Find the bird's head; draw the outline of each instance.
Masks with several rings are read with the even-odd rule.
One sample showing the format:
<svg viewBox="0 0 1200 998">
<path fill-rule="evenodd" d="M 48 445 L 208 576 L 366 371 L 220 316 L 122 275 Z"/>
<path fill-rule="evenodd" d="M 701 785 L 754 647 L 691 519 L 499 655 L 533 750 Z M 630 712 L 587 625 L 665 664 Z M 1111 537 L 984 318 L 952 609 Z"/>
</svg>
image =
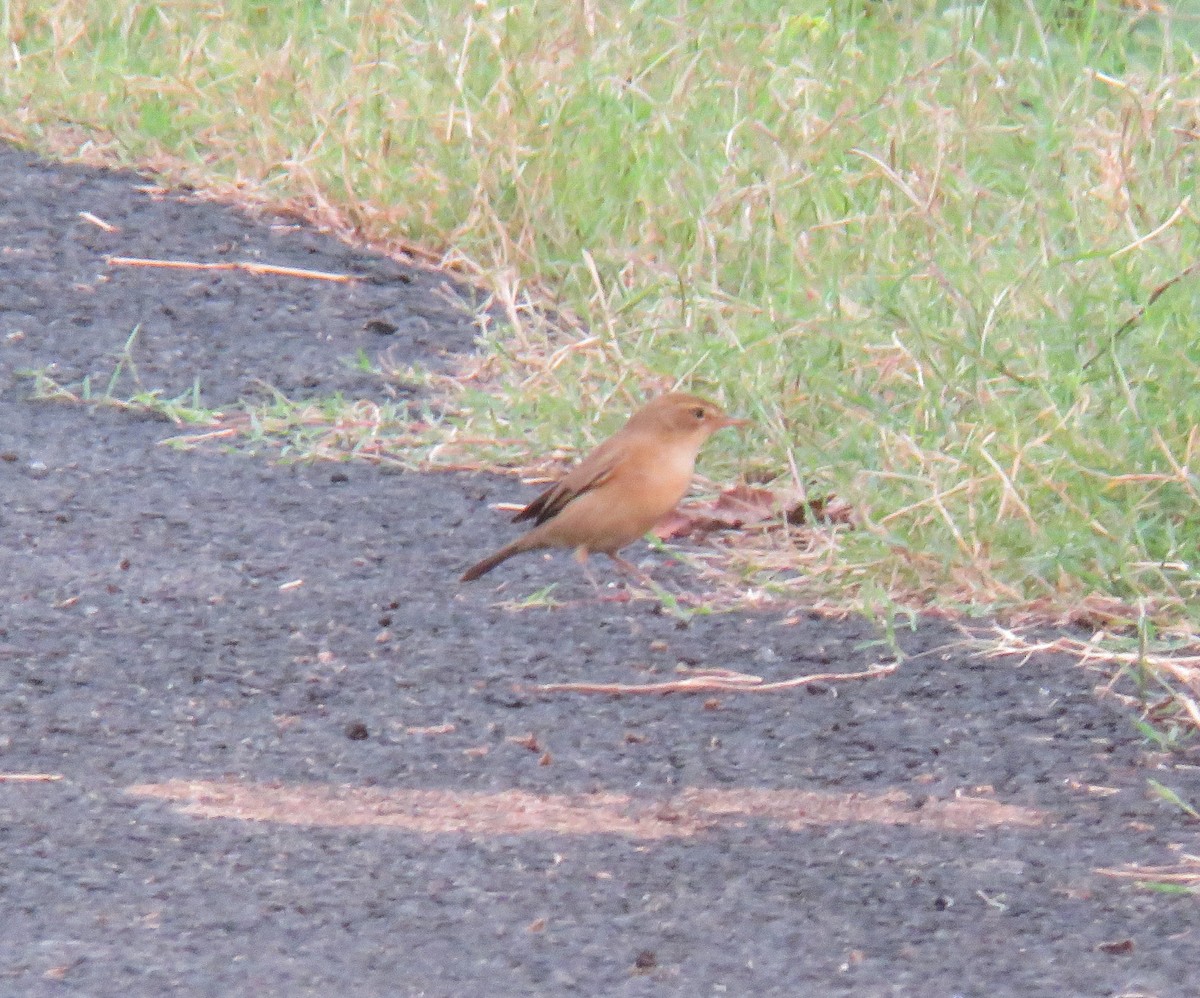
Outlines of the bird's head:
<svg viewBox="0 0 1200 998">
<path fill-rule="evenodd" d="M 636 413 L 630 420 L 629 428 L 659 433 L 669 439 L 692 442 L 698 447 L 714 433 L 724 428 L 750 425 L 748 420 L 731 418 L 715 403 L 691 394 L 675 392 L 663 395 L 653 400 Z"/>
</svg>

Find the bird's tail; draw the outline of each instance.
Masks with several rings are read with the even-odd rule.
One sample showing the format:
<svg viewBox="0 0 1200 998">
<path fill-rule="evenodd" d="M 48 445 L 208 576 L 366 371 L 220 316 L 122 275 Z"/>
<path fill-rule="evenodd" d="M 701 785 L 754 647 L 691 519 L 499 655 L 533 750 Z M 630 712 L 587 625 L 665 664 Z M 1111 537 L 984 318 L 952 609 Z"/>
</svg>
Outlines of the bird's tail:
<svg viewBox="0 0 1200 998">
<path fill-rule="evenodd" d="M 524 542 L 526 538 L 522 537 L 493 553 L 466 570 L 460 578 L 460 582 L 469 582 L 479 578 L 507 559 L 529 548 Z"/>
</svg>

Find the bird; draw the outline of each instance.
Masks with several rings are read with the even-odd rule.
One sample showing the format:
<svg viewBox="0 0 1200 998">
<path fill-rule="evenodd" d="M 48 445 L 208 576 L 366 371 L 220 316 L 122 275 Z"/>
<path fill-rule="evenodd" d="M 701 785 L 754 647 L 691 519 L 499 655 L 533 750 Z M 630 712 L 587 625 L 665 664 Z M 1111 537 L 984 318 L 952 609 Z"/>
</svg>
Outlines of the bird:
<svg viewBox="0 0 1200 998">
<path fill-rule="evenodd" d="M 582 564 L 592 552 L 607 554 L 622 571 L 643 575 L 617 552 L 642 536 L 672 510 L 689 489 L 699 449 L 712 434 L 724 428 L 750 425 L 749 421 L 730 417 L 717 404 L 692 394 L 672 392 L 657 397 L 635 412 L 619 431 L 599 445 L 561 479 L 518 512 L 512 522 L 533 521 L 532 529 L 467 569 L 459 581 L 472 582 L 518 553 L 554 547 L 573 548 Z"/>
</svg>

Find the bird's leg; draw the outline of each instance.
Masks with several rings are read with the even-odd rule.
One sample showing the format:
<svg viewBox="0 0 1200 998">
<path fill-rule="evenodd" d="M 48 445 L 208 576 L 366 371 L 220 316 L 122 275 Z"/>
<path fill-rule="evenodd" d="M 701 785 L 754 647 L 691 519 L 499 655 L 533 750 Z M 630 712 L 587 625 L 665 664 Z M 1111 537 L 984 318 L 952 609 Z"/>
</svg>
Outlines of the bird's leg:
<svg viewBox="0 0 1200 998">
<path fill-rule="evenodd" d="M 658 587 L 650 575 L 642 570 L 632 563 L 613 552 L 609 552 L 609 556 L 620 572 L 657 591 Z"/>
<path fill-rule="evenodd" d="M 648 588 L 654 595 L 658 599 L 666 605 L 672 605 L 682 602 L 696 602 L 687 593 L 673 594 L 655 581 L 653 577 L 630 562 L 610 552 L 609 556 L 614 562 L 620 571 L 630 576 Z"/>
<path fill-rule="evenodd" d="M 606 593 L 604 589 L 592 571 L 588 557 L 589 553 L 586 546 L 580 545 L 575 551 L 574 556 L 586 577 L 591 584 L 596 594 L 597 599 L 603 601 L 626 601 L 630 598 L 628 592 L 621 592 L 612 594 Z"/>
<path fill-rule="evenodd" d="M 588 561 L 589 552 L 585 545 L 580 545 L 575 549 L 574 557 L 580 566 L 583 573 L 593 588 L 598 599 L 604 599 L 604 594 L 602 588 L 595 576 Z"/>
</svg>

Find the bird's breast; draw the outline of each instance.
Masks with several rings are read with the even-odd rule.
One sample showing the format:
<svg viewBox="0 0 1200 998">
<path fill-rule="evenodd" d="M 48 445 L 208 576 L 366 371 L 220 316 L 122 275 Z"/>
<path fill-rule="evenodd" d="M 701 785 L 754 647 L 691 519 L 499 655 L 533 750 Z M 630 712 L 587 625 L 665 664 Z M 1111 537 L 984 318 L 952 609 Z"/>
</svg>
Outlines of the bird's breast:
<svg viewBox="0 0 1200 998">
<path fill-rule="evenodd" d="M 648 505 L 662 507 L 663 515 L 674 507 L 687 491 L 692 481 L 696 456 L 694 450 L 679 448 L 662 448 L 647 452 L 640 461 L 630 463 L 630 479 L 636 478 L 639 488 L 643 492 Z"/>
<path fill-rule="evenodd" d="M 653 441 L 643 446 L 629 446 L 609 478 L 598 487 L 583 493 L 573 500 L 554 518 L 538 528 L 539 539 L 550 545 L 579 546 L 598 552 L 614 552 L 642 536 L 670 512 L 687 491 L 694 469 L 695 451 L 666 447 Z"/>
</svg>

